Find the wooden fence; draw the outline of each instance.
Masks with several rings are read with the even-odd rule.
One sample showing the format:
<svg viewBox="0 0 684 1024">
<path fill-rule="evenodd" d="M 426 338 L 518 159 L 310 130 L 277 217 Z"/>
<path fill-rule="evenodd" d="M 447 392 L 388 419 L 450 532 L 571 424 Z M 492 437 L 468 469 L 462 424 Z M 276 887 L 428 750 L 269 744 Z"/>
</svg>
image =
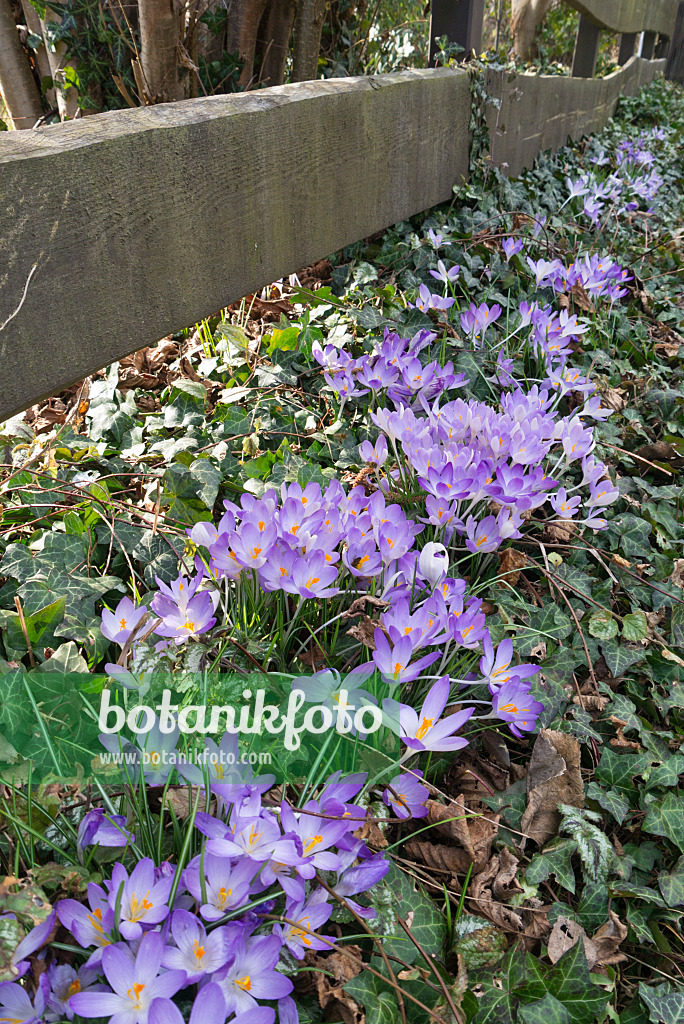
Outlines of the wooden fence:
<svg viewBox="0 0 684 1024">
<path fill-rule="evenodd" d="M 467 178 L 469 159 L 470 90 L 465 69 L 431 69 L 353 79 L 322 81 L 107 113 L 57 126 L 0 135 L 0 328 L 0 421 L 96 370 L 348 244 L 450 198 L 453 186 Z M 494 160 L 513 175 L 530 165 L 539 152 L 601 128 L 613 114 L 619 95 L 633 92 L 665 70 L 666 61 L 631 57 L 620 71 L 604 79 L 489 74 L 489 89 L 503 101 L 491 124 Z M 672 11 L 672 20 L 644 20 L 663 36 L 673 31 L 676 12 L 668 0 L 653 0 L 648 11 Z M 635 8 L 638 0 L 586 0 L 583 9 Z M 461 0 L 461 13 L 481 0 Z"/>
</svg>

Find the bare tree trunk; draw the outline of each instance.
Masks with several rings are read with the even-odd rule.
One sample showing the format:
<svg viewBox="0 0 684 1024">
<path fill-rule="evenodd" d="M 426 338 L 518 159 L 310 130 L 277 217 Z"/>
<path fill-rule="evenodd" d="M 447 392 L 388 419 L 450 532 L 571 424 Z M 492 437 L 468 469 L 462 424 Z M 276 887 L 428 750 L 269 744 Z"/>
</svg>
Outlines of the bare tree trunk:
<svg viewBox="0 0 684 1024">
<path fill-rule="evenodd" d="M 259 25 L 256 47 L 256 56 L 259 62 L 259 82 L 267 86 L 280 85 L 284 82 L 289 45 L 294 23 L 297 4 L 296 0 L 269 0 L 268 5 Z"/>
<path fill-rule="evenodd" d="M 56 12 L 46 7 L 45 16 L 41 24 L 48 58 L 55 87 L 58 108 L 61 120 L 73 119 L 79 110 L 78 101 L 78 90 L 72 86 L 67 87 L 65 81 L 66 69 L 70 67 L 76 70 L 76 62 L 67 58 L 67 44 L 63 41 L 58 42 L 53 50 L 49 43 L 49 35 L 45 25 L 52 23 L 60 24 L 62 19 Z"/>
<path fill-rule="evenodd" d="M 47 47 L 44 40 L 41 21 L 37 12 L 29 0 L 22 0 L 22 8 L 26 25 L 31 33 L 43 39 L 43 44 L 34 51 L 36 66 L 42 82 L 43 78 L 51 78 L 52 74 Z M 53 109 L 56 105 L 56 96 L 55 89 L 51 88 L 46 91 L 45 95 L 48 106 Z"/>
<path fill-rule="evenodd" d="M 298 0 L 298 5 L 294 28 L 293 62 L 291 80 L 295 82 L 314 80 L 318 77 L 318 60 L 320 49 L 322 31 L 326 7 L 326 0 Z"/>
<path fill-rule="evenodd" d="M 537 27 L 543 20 L 551 4 L 551 0 L 512 0 L 512 31 L 514 39 L 514 49 L 516 54 L 521 60 L 525 61 L 530 59 L 535 34 Z"/>
<path fill-rule="evenodd" d="M 41 116 L 43 112 L 39 90 L 35 82 L 27 56 L 21 44 L 9 0 L 0 0 L 0 91 L 10 117 L 16 129 L 30 129 Z"/>
<path fill-rule="evenodd" d="M 254 59 L 259 26 L 267 4 L 267 0 L 232 0 L 228 9 L 228 27 L 226 47 L 229 52 L 233 53 L 237 52 L 244 64 L 239 81 L 239 85 L 246 89 L 253 83 L 254 75 Z"/>
<path fill-rule="evenodd" d="M 145 85 L 147 103 L 154 103 L 178 100 L 184 98 L 185 92 L 179 78 L 179 47 L 183 34 L 183 26 L 182 17 L 184 10 L 179 0 L 138 0 L 138 4 L 141 46 L 141 67 Z"/>
</svg>

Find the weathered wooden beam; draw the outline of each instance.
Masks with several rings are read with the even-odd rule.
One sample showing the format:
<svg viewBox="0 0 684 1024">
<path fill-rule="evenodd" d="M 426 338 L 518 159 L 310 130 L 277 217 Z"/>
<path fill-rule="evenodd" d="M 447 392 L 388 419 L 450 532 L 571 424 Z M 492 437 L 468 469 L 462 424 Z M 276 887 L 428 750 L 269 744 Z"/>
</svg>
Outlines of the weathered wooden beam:
<svg viewBox="0 0 684 1024">
<path fill-rule="evenodd" d="M 684 0 L 680 0 L 675 26 L 668 55 L 666 71 L 666 78 L 670 80 L 684 84 Z"/>
<path fill-rule="evenodd" d="M 372 233 L 452 197 L 452 186 L 468 176 L 470 97 L 467 72 L 447 68 L 294 85 L 113 112 L 32 131 L 0 134 L 0 325 L 18 307 L 33 263 L 38 263 L 20 311 L 0 333 L 0 421 L 115 360 L 215 312 L 271 282 Z"/>
<path fill-rule="evenodd" d="M 659 32 L 670 37 L 676 19 L 678 0 L 566 0 L 567 3 L 599 27 L 615 33 L 639 33 L 645 30 Z"/>
<path fill-rule="evenodd" d="M 657 32 L 653 31 L 644 31 L 640 56 L 645 59 L 653 59 Z"/>
<path fill-rule="evenodd" d="M 572 68 L 572 77 L 593 78 L 595 74 L 601 35 L 601 28 L 589 21 L 584 15 L 580 15 L 575 45 Z"/>
<path fill-rule="evenodd" d="M 643 86 L 664 72 L 666 61 L 648 61 L 634 56 L 624 67 L 604 78 L 574 78 L 561 76 L 507 75 L 491 71 L 487 73 L 486 86 L 488 93 L 500 100 L 500 107 L 489 106 L 487 114 L 490 132 L 493 163 L 511 176 L 515 176 L 531 165 L 541 151 L 556 151 L 567 144 L 569 138 L 576 139 L 602 129 L 613 115 L 620 95 L 633 95 Z M 497 129 L 497 125 L 505 125 L 505 130 Z"/>
<path fill-rule="evenodd" d="M 463 47 L 465 58 L 473 49 L 478 53 L 482 50 L 482 35 L 485 0 L 432 0 L 431 7 L 429 36 L 430 40 L 429 65 L 434 68 L 437 53 L 436 38 L 446 36 L 450 43 L 455 43 Z"/>
<path fill-rule="evenodd" d="M 618 60 L 618 65 L 623 66 L 634 55 L 636 40 L 636 33 L 623 33 L 621 36 Z"/>
</svg>

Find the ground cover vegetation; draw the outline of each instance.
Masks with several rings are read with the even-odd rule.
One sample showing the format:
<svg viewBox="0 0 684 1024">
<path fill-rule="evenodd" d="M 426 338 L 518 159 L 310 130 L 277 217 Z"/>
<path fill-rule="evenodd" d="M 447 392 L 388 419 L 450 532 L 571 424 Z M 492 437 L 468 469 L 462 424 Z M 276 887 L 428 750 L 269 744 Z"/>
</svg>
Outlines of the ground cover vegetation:
<svg viewBox="0 0 684 1024">
<path fill-rule="evenodd" d="M 684 613 L 680 468 L 684 457 L 682 357 L 682 91 L 659 81 L 628 101 L 605 131 L 509 181 L 480 160 L 452 203 L 356 245 L 89 379 L 2 426 L 0 606 L 0 852 L 6 877 L 0 887 L 0 1012 L 12 1022 L 102 1020 L 129 1024 L 187 1020 L 395 1022 L 676 1022 L 683 1016 L 681 917 L 684 906 L 684 812 L 681 804 Z M 298 690 L 304 705 L 343 715 L 343 729 L 285 737 L 192 732 L 180 727 L 207 710 L 238 706 L 260 686 L 283 708 Z M 125 729 L 104 734 L 96 712 L 104 695 Z M 202 765 L 173 758 L 195 748 L 214 756 Z M 161 710 L 165 689 L 177 715 Z"/>
</svg>

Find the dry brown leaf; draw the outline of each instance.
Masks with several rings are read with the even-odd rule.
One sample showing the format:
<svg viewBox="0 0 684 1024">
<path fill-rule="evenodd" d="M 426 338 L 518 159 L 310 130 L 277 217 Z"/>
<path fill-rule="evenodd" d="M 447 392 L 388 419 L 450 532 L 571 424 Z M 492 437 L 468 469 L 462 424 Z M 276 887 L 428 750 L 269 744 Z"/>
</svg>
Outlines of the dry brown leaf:
<svg viewBox="0 0 684 1024">
<path fill-rule="evenodd" d="M 576 738 L 565 733 L 544 729 L 537 735 L 530 762 L 527 779 L 527 806 L 521 821 L 520 830 L 540 846 L 557 833 L 560 822 L 560 815 L 557 808 L 559 803 L 580 807 L 584 807 L 584 789 L 580 772 L 580 746 Z"/>
<path fill-rule="evenodd" d="M 573 520 L 558 520 L 545 524 L 544 533 L 548 540 L 561 544 L 569 543 L 577 531 L 577 526 Z"/>
<path fill-rule="evenodd" d="M 448 836 L 466 851 L 470 860 L 473 864 L 473 872 L 479 872 L 488 861 L 493 841 L 497 834 L 499 816 L 492 814 L 486 817 L 476 816 L 466 807 L 462 794 L 448 806 L 428 799 L 428 823 L 435 825 L 439 831 Z"/>
<path fill-rule="evenodd" d="M 613 553 L 610 557 L 617 565 L 628 569 L 632 567 L 632 563 L 618 554 Z"/>
<path fill-rule="evenodd" d="M 317 969 L 312 972 L 320 1004 L 329 1019 L 340 1020 L 345 1024 L 365 1024 L 365 1015 L 361 1007 L 344 989 L 344 984 L 358 975 L 361 970 L 361 948 L 350 944 L 345 951 L 353 956 L 335 952 L 325 957 L 318 956 L 314 958 Z"/>
<path fill-rule="evenodd" d="M 494 898 L 505 902 L 523 890 L 516 877 L 519 861 L 508 848 L 504 846 L 499 854 L 499 871 L 492 883 L 492 894 Z"/>
<path fill-rule="evenodd" d="M 639 742 L 635 740 L 628 740 L 624 735 L 623 729 L 627 726 L 626 722 L 616 717 L 611 715 L 609 719 L 616 729 L 616 736 L 609 740 L 610 745 L 616 748 L 630 750 L 641 751 L 642 748 Z"/>
<path fill-rule="evenodd" d="M 580 309 L 584 312 L 594 312 L 595 308 L 585 288 L 580 282 L 576 282 L 570 290 L 570 295 L 576 308 Z"/>
<path fill-rule="evenodd" d="M 363 822 L 353 834 L 357 839 L 361 839 L 374 849 L 383 849 L 388 845 L 388 841 L 376 822 L 371 818 Z"/>
<path fill-rule="evenodd" d="M 493 896 L 493 890 L 497 878 L 501 871 L 501 862 L 499 857 L 494 855 L 484 871 L 475 877 L 470 883 L 469 892 L 474 906 L 471 910 L 475 909 L 503 930 L 507 932 L 518 933 L 524 931 L 524 923 L 521 914 Z"/>
<path fill-rule="evenodd" d="M 410 840 L 406 843 L 405 852 L 408 857 L 424 864 L 432 870 L 443 872 L 455 876 L 465 874 L 473 862 L 472 858 L 466 850 L 460 847 L 438 844 L 417 840 Z"/>
<path fill-rule="evenodd" d="M 356 625 L 352 626 L 347 630 L 347 634 L 358 640 L 371 651 L 376 651 L 374 635 L 377 628 L 382 628 L 379 622 L 364 614 L 360 622 Z"/>
<path fill-rule="evenodd" d="M 669 580 L 675 585 L 684 590 L 684 559 L 678 559 L 674 561 L 673 570 Z"/>
<path fill-rule="evenodd" d="M 620 412 L 627 406 L 626 389 L 620 388 L 608 388 L 600 392 L 601 396 L 602 404 L 615 411 Z"/>
<path fill-rule="evenodd" d="M 505 581 L 513 585 L 517 583 L 520 577 L 520 571 L 527 563 L 527 558 L 524 553 L 509 547 L 498 553 L 499 565 L 499 576 L 505 577 Z"/>
<path fill-rule="evenodd" d="M 561 956 L 576 944 L 581 938 L 584 945 L 588 968 L 603 967 L 624 962 L 629 958 L 619 951 L 619 945 L 627 937 L 628 928 L 611 909 L 609 919 L 592 937 L 588 936 L 584 928 L 572 919 L 562 916 L 557 918 L 548 941 L 548 957 L 554 965 Z"/>
<path fill-rule="evenodd" d="M 603 711 L 610 702 L 610 698 L 590 693 L 582 696 L 576 695 L 573 698 L 573 703 L 584 707 L 588 710 L 599 711 Z"/>
<path fill-rule="evenodd" d="M 587 965 L 590 970 L 597 963 L 597 952 L 595 946 L 581 925 L 571 919 L 561 915 L 556 920 L 548 940 L 548 955 L 553 965 L 582 938 L 584 945 Z"/>
<path fill-rule="evenodd" d="M 619 951 L 619 945 L 626 939 L 628 932 L 628 928 L 613 911 L 609 909 L 609 919 L 591 938 L 597 953 L 597 966 L 607 966 L 626 961 L 628 957 Z"/>
</svg>

